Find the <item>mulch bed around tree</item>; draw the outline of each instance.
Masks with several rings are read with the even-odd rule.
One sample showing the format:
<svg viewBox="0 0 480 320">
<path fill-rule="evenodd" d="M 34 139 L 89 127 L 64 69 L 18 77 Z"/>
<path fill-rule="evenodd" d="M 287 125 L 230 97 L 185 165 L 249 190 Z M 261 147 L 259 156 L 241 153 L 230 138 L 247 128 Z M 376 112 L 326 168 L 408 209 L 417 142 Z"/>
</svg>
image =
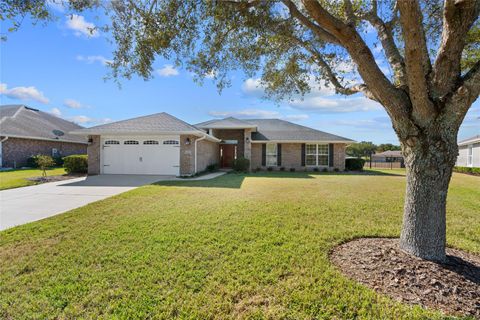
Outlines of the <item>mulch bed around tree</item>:
<svg viewBox="0 0 480 320">
<path fill-rule="evenodd" d="M 60 181 L 72 179 L 87 176 L 84 174 L 71 174 L 69 175 L 59 175 L 43 177 L 39 177 L 27 178 L 27 180 L 33 181 L 39 184 L 43 183 Z"/>
<path fill-rule="evenodd" d="M 379 238 L 361 238 L 343 244 L 333 249 L 330 256 L 331 261 L 347 276 L 375 290 L 403 303 L 418 304 L 430 309 L 440 310 L 449 315 L 467 315 L 480 319 L 480 256 L 451 248 L 447 249 L 447 262 L 443 264 L 426 261 L 409 255 L 398 248 L 399 239 Z"/>
</svg>

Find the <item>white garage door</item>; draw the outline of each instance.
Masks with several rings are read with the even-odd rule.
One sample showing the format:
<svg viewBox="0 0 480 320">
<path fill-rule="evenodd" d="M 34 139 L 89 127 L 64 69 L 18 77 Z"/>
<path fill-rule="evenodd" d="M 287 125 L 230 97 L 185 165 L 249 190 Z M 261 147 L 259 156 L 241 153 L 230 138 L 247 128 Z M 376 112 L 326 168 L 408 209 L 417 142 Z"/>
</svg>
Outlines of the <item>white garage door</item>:
<svg viewBox="0 0 480 320">
<path fill-rule="evenodd" d="M 156 136 L 154 137 L 106 137 L 102 139 L 102 162 L 104 174 L 140 174 L 179 175 L 180 147 L 179 136 Z"/>
</svg>

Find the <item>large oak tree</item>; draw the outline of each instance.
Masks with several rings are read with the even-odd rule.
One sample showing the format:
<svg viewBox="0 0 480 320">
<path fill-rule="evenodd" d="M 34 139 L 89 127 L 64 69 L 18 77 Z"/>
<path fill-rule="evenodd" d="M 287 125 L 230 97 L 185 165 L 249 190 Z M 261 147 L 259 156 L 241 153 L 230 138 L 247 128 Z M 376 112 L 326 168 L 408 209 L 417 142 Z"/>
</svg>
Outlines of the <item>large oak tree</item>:
<svg viewBox="0 0 480 320">
<path fill-rule="evenodd" d="M 480 94 L 479 23 L 480 0 L 404 0 L 400 1 L 322 0 L 283 0 L 273 1 L 251 0 L 182 0 L 104 1 L 74 0 L 65 5 L 71 12 L 102 7 L 111 19 L 110 33 L 116 45 L 111 74 L 116 78 L 138 74 L 148 79 L 153 71 L 152 64 L 158 56 L 174 60 L 196 74 L 199 82 L 207 75 L 213 75 L 220 89 L 228 84 L 228 71 L 243 69 L 247 76 L 259 75 L 268 95 L 279 99 L 300 95 L 321 84 L 333 87 L 338 94 L 349 95 L 360 93 L 382 105 L 388 114 L 401 144 L 407 170 L 407 182 L 403 224 L 400 243 L 404 250 L 421 258 L 439 261 L 445 261 L 446 231 L 446 199 L 452 171 L 457 155 L 457 133 L 467 111 Z M 47 20 L 53 17 L 47 2 L 28 0 L 1 0 L 1 18 L 12 21 L 14 30 L 25 14 L 30 14 L 34 20 Z M 383 74 L 372 53 L 372 44 L 365 40 L 364 31 L 368 22 L 376 31 L 377 39 L 392 70 L 392 75 Z M 356 66 L 354 73 L 344 68 L 349 64 Z"/>
</svg>

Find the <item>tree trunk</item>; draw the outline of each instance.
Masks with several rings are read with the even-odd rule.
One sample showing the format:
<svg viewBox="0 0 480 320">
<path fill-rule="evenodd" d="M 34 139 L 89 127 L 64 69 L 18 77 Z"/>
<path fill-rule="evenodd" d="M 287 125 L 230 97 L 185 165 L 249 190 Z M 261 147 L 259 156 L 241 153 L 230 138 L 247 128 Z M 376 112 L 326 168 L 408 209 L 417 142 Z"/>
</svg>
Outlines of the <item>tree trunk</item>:
<svg viewBox="0 0 480 320">
<path fill-rule="evenodd" d="M 405 159 L 407 182 L 403 223 L 400 241 L 400 246 L 403 250 L 420 258 L 440 262 L 444 262 L 446 258 L 445 248 L 446 244 L 446 201 L 448 189 L 453 167 L 455 163 L 458 150 L 456 142 L 456 132 L 443 129 L 435 130 L 438 135 L 430 132 L 424 135 L 401 142 Z"/>
</svg>

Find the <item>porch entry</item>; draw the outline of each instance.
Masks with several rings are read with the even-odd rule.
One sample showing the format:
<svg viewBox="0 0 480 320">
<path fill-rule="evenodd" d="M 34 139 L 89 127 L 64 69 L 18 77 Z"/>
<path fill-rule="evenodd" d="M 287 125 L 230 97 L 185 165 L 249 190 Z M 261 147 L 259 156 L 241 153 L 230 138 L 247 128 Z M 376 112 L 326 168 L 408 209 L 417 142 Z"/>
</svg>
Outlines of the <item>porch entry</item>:
<svg viewBox="0 0 480 320">
<path fill-rule="evenodd" d="M 233 162 L 237 157 L 237 147 L 238 141 L 236 140 L 225 140 L 220 143 L 220 167 L 223 168 L 232 168 L 233 166 Z"/>
</svg>

